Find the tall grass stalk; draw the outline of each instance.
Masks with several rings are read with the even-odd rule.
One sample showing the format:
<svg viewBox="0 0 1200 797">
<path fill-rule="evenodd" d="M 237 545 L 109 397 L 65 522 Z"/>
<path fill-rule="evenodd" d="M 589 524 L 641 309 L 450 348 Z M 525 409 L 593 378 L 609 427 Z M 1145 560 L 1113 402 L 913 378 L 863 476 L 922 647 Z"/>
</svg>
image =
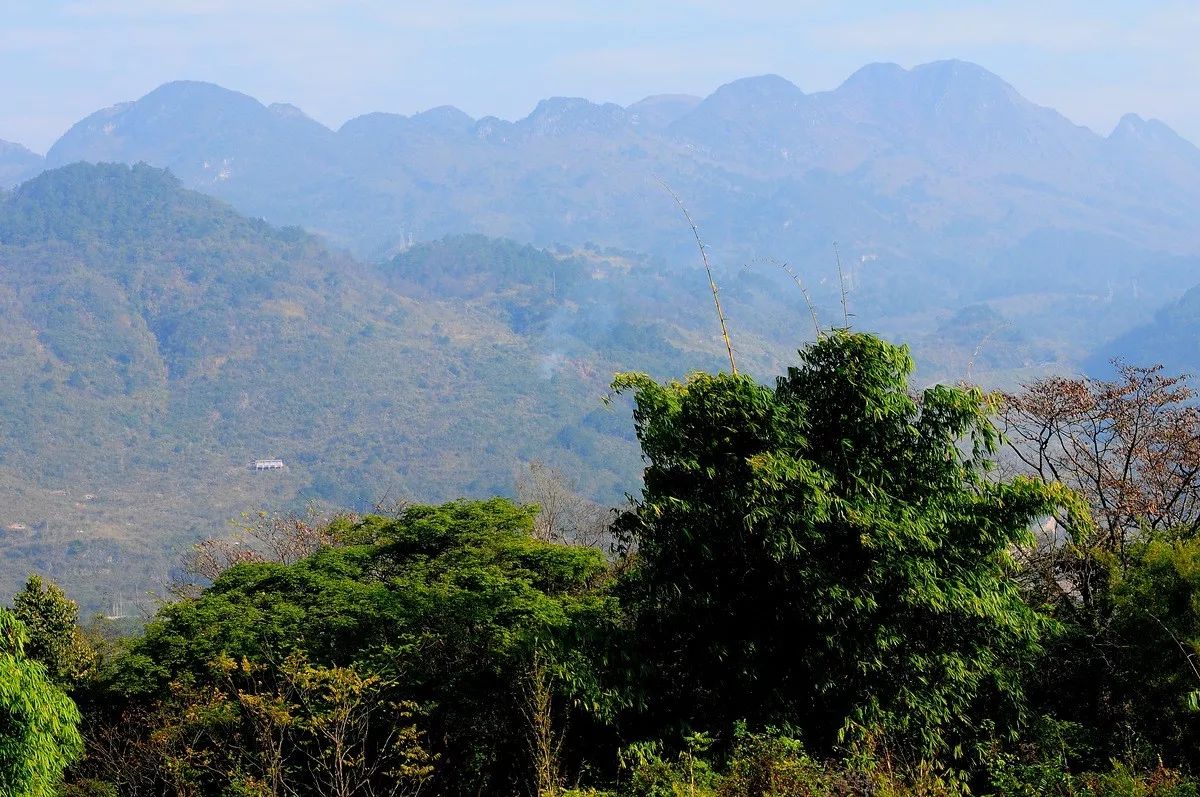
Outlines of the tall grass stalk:
<svg viewBox="0 0 1200 797">
<path fill-rule="evenodd" d="M 719 298 L 719 292 L 713 276 L 711 265 L 706 252 L 706 247 L 702 240 L 697 227 L 681 198 L 665 181 L 660 179 L 659 182 L 675 201 L 692 231 L 698 247 L 706 273 L 713 298 L 723 340 L 726 346 L 731 368 L 731 374 L 737 375 L 737 369 L 733 350 L 726 319 Z"/>
<path fill-rule="evenodd" d="M 784 271 L 788 274 L 798 287 L 805 301 L 811 316 L 817 340 L 824 336 L 820 326 L 814 305 L 798 273 L 786 262 L 779 263 Z"/>
</svg>

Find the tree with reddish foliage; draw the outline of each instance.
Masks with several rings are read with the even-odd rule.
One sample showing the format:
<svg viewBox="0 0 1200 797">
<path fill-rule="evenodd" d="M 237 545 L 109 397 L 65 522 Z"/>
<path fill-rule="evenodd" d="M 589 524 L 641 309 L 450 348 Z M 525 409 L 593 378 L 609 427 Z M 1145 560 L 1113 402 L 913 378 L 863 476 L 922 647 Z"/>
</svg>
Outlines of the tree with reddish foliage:
<svg viewBox="0 0 1200 797">
<path fill-rule="evenodd" d="M 1191 403 L 1197 395 L 1182 376 L 1165 375 L 1161 366 L 1137 367 L 1118 363 L 1116 380 L 1054 377 L 1026 385 L 1021 391 L 1006 396 L 1002 414 L 1004 435 L 1021 466 L 1047 482 L 1059 482 L 1075 490 L 1088 502 L 1095 525 L 1083 527 L 1058 517 L 1044 528 L 1036 549 L 1024 552 L 1028 562 L 1049 591 L 1079 598 L 1086 605 L 1093 606 L 1100 580 L 1112 565 L 1121 571 L 1130 564 L 1131 546 L 1146 534 L 1165 532 L 1192 538 L 1200 529 L 1200 410 Z"/>
</svg>

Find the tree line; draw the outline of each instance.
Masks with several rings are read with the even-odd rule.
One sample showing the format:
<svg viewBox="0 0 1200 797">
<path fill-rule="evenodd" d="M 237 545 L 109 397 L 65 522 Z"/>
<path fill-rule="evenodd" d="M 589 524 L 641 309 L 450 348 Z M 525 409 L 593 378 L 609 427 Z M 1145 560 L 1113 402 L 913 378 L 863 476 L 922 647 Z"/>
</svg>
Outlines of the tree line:
<svg viewBox="0 0 1200 797">
<path fill-rule="evenodd" d="M 392 506 L 368 516 L 259 518 L 240 539 L 203 542 L 191 555 L 188 580 L 132 635 L 80 628 L 74 603 L 55 586 L 35 576 L 0 616 L 0 794 L 41 797 L 459 795 L 1064 795 L 1195 795 L 1200 787 L 1200 420 L 1188 382 L 1153 368 L 1120 367 L 1114 380 L 1052 378 L 1005 396 L 962 385 L 912 389 L 909 350 L 866 334 L 834 330 L 799 352 L 799 362 L 769 386 L 741 374 L 698 374 L 665 385 L 640 374 L 618 375 L 613 392 L 629 395 L 646 469 L 641 493 L 607 518 L 533 468 L 521 490 L 543 506 L 504 499 Z"/>
</svg>

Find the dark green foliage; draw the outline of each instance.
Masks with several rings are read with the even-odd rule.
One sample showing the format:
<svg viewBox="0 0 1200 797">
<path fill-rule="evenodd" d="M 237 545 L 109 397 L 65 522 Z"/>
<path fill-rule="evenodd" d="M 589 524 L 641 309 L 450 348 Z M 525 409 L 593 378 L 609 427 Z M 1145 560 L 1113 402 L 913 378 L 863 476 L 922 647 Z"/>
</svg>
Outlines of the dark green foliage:
<svg viewBox="0 0 1200 797">
<path fill-rule="evenodd" d="M 637 429 L 648 464 L 642 498 L 618 526 L 637 547 L 636 565 L 628 586 L 645 644 L 650 709 L 704 727 L 726 727 L 741 717 L 756 725 L 794 721 L 816 750 L 829 751 L 835 743 L 885 746 L 917 760 L 956 761 L 984 715 L 1011 724 L 1021 709 L 1021 670 L 1036 651 L 1047 622 L 1023 602 L 1010 577 L 1009 547 L 1026 537 L 1030 524 L 1057 507 L 1066 494 L 1027 480 L 993 481 L 986 474 L 999 436 L 988 420 L 989 399 L 979 391 L 935 386 L 916 399 L 907 390 L 912 363 L 906 350 L 867 335 L 836 332 L 801 352 L 801 364 L 770 389 L 743 377 L 699 375 L 664 387 L 638 375 L 618 378 L 617 388 L 635 390 Z"/>
<path fill-rule="evenodd" d="M 453 297 L 467 299 L 501 296 L 517 289 L 535 289 L 549 301 L 570 294 L 577 285 L 589 278 L 586 261 L 578 257 L 561 258 L 531 246 L 505 240 L 498 241 L 481 235 L 448 236 L 439 242 L 417 244 L 394 257 L 385 268 L 391 280 L 416 289 L 405 293 L 441 298 Z"/>
<path fill-rule="evenodd" d="M 559 258 L 545 251 L 506 240 L 496 241 L 480 235 L 449 236 L 436 243 L 417 245 L 402 252 L 383 267 L 384 276 L 404 294 L 424 299 L 449 299 L 472 302 L 488 309 L 519 334 L 534 334 L 545 331 L 545 326 L 565 299 L 578 298 L 585 300 L 592 278 L 586 262 L 580 258 Z"/>
<path fill-rule="evenodd" d="M 1150 541 L 1138 550 L 1134 561 L 1114 582 L 1107 613 L 1111 627 L 1111 639 L 1102 640 L 1110 669 L 1106 679 L 1112 693 L 1105 695 L 1106 713 L 1112 725 L 1099 728 L 1110 752 L 1148 766 L 1160 759 L 1193 767 L 1200 766 L 1196 743 L 1200 728 L 1200 672 L 1197 668 L 1197 655 L 1200 650 L 1200 539 L 1173 540 L 1169 538 Z"/>
<path fill-rule="evenodd" d="M 54 583 L 45 581 L 36 575 L 31 575 L 24 589 L 13 598 L 13 615 L 24 624 L 28 637 L 25 652 L 27 657 L 42 664 L 57 685 L 69 689 L 91 674 L 96 663 L 96 653 L 78 625 L 78 606 Z"/>
<path fill-rule="evenodd" d="M 61 797 L 120 797 L 120 793 L 114 785 L 94 780 L 88 780 L 65 785 L 60 792 Z"/>
<path fill-rule="evenodd" d="M 1200 781 L 1183 773 L 1159 766 L 1140 771 L 1115 761 L 1096 771 L 1072 774 L 1058 765 L 1036 766 L 1015 765 L 1010 761 L 991 761 L 991 779 L 970 792 L 929 772 L 903 772 L 887 761 L 837 763 L 812 756 L 800 741 L 777 731 L 754 734 L 739 730 L 729 760 L 716 766 L 702 752 L 690 747 L 673 759 L 646 748 L 626 751 L 628 772 L 620 788 L 611 792 L 583 790 L 567 792 L 567 797 L 781 797 L 962 797 L 967 794 L 980 794 L 992 797 L 1194 797 L 1200 793 Z"/>
<path fill-rule="evenodd" d="M 1072 597 L 1069 581 L 1055 607 L 1037 598 L 1034 548 L 1061 517 L 1075 547 L 1091 527 L 1085 500 L 1053 482 L 1000 478 L 991 465 L 1000 436 L 990 420 L 995 398 L 973 388 L 933 387 L 913 395 L 909 352 L 873 336 L 838 329 L 800 352 L 800 363 L 769 388 L 743 376 L 701 374 L 663 385 L 639 373 L 618 376 L 615 388 L 634 391 L 636 429 L 647 463 L 645 488 L 616 524 L 626 548 L 610 561 L 598 549 L 548 543 L 535 534 L 535 508 L 500 499 L 405 506 L 393 516 L 343 516 L 304 533 L 278 561 L 235 555 L 212 571 L 212 585 L 163 606 L 138 636 L 101 646 L 103 661 L 96 678 L 71 677 L 75 608 L 56 587 L 33 578 L 15 602 L 35 628 L 41 658 L 72 678 L 87 716 L 88 757 L 78 764 L 64 796 L 199 797 L 355 794 L 515 794 L 646 797 L 962 797 L 968 793 L 1012 797 L 1194 797 L 1200 678 L 1192 664 L 1200 643 L 1200 548 L 1189 525 L 1131 535 L 1121 564 L 1095 553 L 1092 601 Z M 24 662 L 22 625 L 12 621 L 14 660 Z M 48 684 L 42 665 L 25 664 Z"/>
<path fill-rule="evenodd" d="M 368 517 L 338 530 L 348 544 L 325 549 L 293 565 L 263 564 L 239 565 L 225 572 L 199 599 L 167 605 L 125 656 L 111 663 L 110 686 L 135 702 L 170 698 L 173 684 L 202 689 L 214 679 L 212 664 L 221 657 L 275 666 L 288 655 L 302 650 L 317 665 L 356 667 L 383 677 L 391 693 L 425 708 L 422 727 L 439 759 L 438 788 L 446 793 L 506 792 L 524 780 L 527 725 L 522 713 L 525 685 L 535 654 L 548 662 L 556 709 L 573 718 L 572 729 L 582 733 L 590 720 L 611 714 L 615 697 L 603 684 L 595 663 L 605 631 L 615 621 L 615 602 L 596 589 L 604 581 L 608 566 L 598 550 L 546 544 L 531 538 L 533 510 L 499 500 L 410 507 L 398 518 Z"/>
</svg>

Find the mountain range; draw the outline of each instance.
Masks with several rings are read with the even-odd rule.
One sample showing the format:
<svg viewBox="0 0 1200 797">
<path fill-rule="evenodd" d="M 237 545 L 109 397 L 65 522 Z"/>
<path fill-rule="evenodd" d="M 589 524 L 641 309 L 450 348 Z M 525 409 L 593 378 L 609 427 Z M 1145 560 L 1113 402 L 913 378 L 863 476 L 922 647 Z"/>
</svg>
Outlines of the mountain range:
<svg viewBox="0 0 1200 797">
<path fill-rule="evenodd" d="M 876 63 L 859 70 L 834 91 L 808 94 L 781 77 L 768 75 L 735 81 L 704 97 L 652 97 L 627 107 L 561 97 L 544 100 L 522 120 L 475 119 L 448 105 L 409 117 L 378 112 L 352 119 L 333 132 L 290 105 L 269 105 L 215 85 L 185 81 L 167 84 L 136 101 L 105 108 L 79 122 L 51 147 L 44 162 L 50 168 L 78 161 L 145 162 L 170 169 L 188 185 L 228 199 L 246 213 L 319 231 L 360 254 L 375 255 L 414 235 L 425 240 L 464 229 L 551 244 L 592 237 L 636 249 L 654 249 L 674 221 L 653 181 L 664 178 L 701 209 L 718 200 L 724 218 L 770 196 L 771 217 L 736 216 L 714 226 L 724 249 L 745 246 L 747 237 L 770 236 L 784 246 L 848 225 L 881 240 L 898 237 L 894 225 L 913 224 L 949 248 L 975 224 L 988 223 L 990 235 L 1008 240 L 1054 223 L 1106 231 L 1140 244 L 1178 250 L 1195 245 L 1199 234 L 1188 221 L 1197 201 L 1200 152 L 1161 123 L 1127 115 L 1106 138 L 1026 100 L 1000 78 L 973 64 L 948 60 L 908 69 Z M 861 213 L 847 221 L 820 210 L 839 201 Z M 631 226 L 639 207 L 660 211 Z M 785 233 L 767 226 L 791 221 Z M 724 227 L 738 235 L 725 242 Z"/>
<path fill-rule="evenodd" d="M 365 260 L 380 260 L 415 242 L 468 231 L 545 246 L 593 242 L 681 262 L 695 252 L 664 182 L 683 198 L 698 223 L 724 283 L 750 268 L 787 291 L 788 277 L 770 261 L 788 261 L 825 301 L 835 298 L 833 242 L 852 273 L 857 318 L 889 333 L 911 337 L 933 332 L 945 313 L 985 301 L 1022 326 L 1076 314 L 1075 328 L 1055 332 L 1072 351 L 1122 333 L 1195 283 L 1200 242 L 1200 150 L 1159 122 L 1129 114 L 1105 137 L 1027 100 L 999 77 L 972 63 L 943 61 L 907 69 L 891 64 L 868 64 L 832 91 L 806 93 L 784 78 L 768 75 L 733 81 L 706 97 L 652 96 L 626 107 L 561 97 L 543 100 L 523 120 L 475 119 L 448 105 L 414 115 L 367 113 L 331 131 L 290 104 L 267 104 L 212 84 L 170 82 L 138 100 L 103 109 L 78 122 L 49 149 L 43 164 L 52 168 L 79 161 L 145 163 L 169 169 L 188 187 L 225 199 L 241 212 L 276 224 L 301 226 Z M 1 175 L 26 175 L 32 168 L 27 154 L 6 157 Z"/>
<path fill-rule="evenodd" d="M 854 324 L 912 344 L 925 380 L 970 378 L 1000 387 L 1048 372 L 1093 369 L 1114 353 L 1200 371 L 1200 227 L 1200 150 L 1157 121 L 1128 115 L 1105 137 L 1029 101 L 998 77 L 973 64 L 949 60 L 912 68 L 869 64 L 832 91 L 807 93 L 778 75 L 735 80 L 705 97 L 654 95 L 626 107 L 574 98 L 547 98 L 522 120 L 475 119 L 448 105 L 414 115 L 367 113 L 331 131 L 291 105 L 271 104 L 211 84 L 182 81 L 92 114 L 68 130 L 44 156 L 0 142 L 0 273 L 0 560 L 0 592 L 31 568 L 50 571 L 95 608 L 116 592 L 160 583 L 185 544 L 258 506 L 293 507 L 309 500 L 359 508 L 386 493 L 421 499 L 509 492 L 518 462 L 542 458 L 566 470 L 589 496 L 612 502 L 637 485 L 638 461 L 628 416 L 600 406 L 613 371 L 638 369 L 664 378 L 721 366 L 723 354 L 692 233 L 669 191 L 682 199 L 711 257 L 743 368 L 766 379 L 791 362 L 796 348 L 820 327 Z M 288 464 L 283 474 L 250 474 L 247 461 L 279 456 Z"/>
</svg>

